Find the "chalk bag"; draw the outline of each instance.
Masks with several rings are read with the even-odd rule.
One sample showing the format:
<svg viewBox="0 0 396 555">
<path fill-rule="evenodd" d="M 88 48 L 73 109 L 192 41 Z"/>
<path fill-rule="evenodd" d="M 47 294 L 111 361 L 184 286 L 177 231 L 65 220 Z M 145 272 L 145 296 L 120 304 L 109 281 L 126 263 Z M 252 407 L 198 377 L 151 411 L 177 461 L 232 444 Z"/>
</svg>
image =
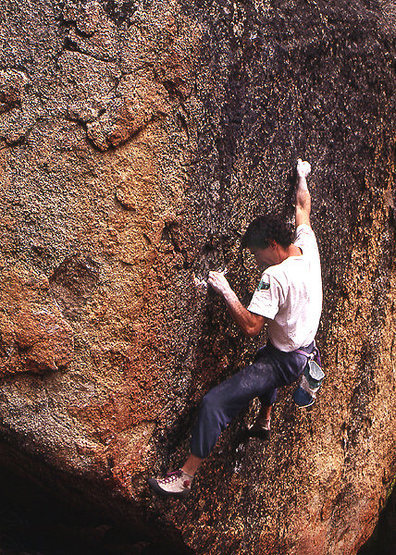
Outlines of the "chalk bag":
<svg viewBox="0 0 396 555">
<path fill-rule="evenodd" d="M 293 394 L 293 398 L 297 406 L 301 407 L 301 408 L 310 406 L 315 402 L 316 394 L 320 388 L 325 375 L 321 367 L 313 360 L 309 360 L 305 368 L 299 385 Z"/>
</svg>

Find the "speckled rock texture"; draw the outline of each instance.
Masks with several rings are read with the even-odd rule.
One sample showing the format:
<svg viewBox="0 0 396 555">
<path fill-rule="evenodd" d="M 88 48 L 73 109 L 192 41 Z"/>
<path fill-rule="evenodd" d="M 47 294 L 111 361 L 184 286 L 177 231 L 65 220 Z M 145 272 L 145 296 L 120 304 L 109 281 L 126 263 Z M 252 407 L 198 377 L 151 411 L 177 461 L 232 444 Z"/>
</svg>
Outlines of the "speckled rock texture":
<svg viewBox="0 0 396 555">
<path fill-rule="evenodd" d="M 395 186 L 394 182 L 395 92 L 394 66 L 396 9 L 394 2 L 362 1 L 242 0 L 85 1 L 27 0 L 21 3 L 2 0 L 0 38 L 0 151 L 1 193 L 0 287 L 1 463 L 19 469 L 23 478 L 49 486 L 71 502 L 77 497 L 126 516 L 144 538 L 166 538 L 175 549 L 203 554 L 355 554 L 373 530 L 395 476 Z M 194 286 L 194 277 L 205 278 L 208 270 L 227 267 L 229 280 L 242 300 L 247 303 L 258 278 L 250 258 L 239 251 L 240 237 L 251 218 L 268 210 L 293 221 L 293 168 L 299 155 L 312 163 L 313 224 L 322 253 L 325 305 L 318 337 L 327 377 L 318 401 L 309 411 L 296 410 L 289 388 L 281 394 L 273 419 L 273 437 L 267 447 L 256 440 L 238 446 L 237 431 L 255 417 L 256 402 L 227 429 L 200 472 L 190 498 L 184 502 L 155 500 L 145 486 L 147 476 L 180 464 L 188 447 L 190 427 L 204 392 L 248 362 L 265 337 L 246 341 L 231 322 L 221 299 Z"/>
</svg>

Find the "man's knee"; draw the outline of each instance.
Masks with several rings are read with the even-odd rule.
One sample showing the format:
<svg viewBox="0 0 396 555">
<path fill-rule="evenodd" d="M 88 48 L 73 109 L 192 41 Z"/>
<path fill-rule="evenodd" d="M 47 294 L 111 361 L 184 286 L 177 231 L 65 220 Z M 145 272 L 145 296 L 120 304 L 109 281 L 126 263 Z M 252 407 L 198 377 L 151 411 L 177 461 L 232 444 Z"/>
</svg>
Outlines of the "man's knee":
<svg viewBox="0 0 396 555">
<path fill-rule="evenodd" d="M 217 395 L 211 390 L 203 397 L 201 404 L 201 408 L 206 411 L 212 412 L 217 410 L 219 406 L 219 399 Z"/>
<path fill-rule="evenodd" d="M 229 420 L 226 408 L 224 404 L 224 399 L 220 395 L 216 394 L 216 391 L 211 390 L 206 394 L 202 400 L 200 412 L 204 415 L 207 420 L 215 421 L 223 426 L 227 424 Z"/>
</svg>

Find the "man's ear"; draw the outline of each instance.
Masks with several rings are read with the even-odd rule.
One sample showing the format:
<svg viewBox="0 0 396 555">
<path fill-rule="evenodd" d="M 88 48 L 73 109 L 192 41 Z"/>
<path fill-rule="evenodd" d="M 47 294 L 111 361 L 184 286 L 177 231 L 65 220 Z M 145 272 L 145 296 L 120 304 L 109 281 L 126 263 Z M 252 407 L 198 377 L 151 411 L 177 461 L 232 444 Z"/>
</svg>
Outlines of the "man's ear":
<svg viewBox="0 0 396 555">
<path fill-rule="evenodd" d="M 277 245 L 276 241 L 274 240 L 269 240 L 269 245 L 271 248 L 276 249 Z"/>
</svg>

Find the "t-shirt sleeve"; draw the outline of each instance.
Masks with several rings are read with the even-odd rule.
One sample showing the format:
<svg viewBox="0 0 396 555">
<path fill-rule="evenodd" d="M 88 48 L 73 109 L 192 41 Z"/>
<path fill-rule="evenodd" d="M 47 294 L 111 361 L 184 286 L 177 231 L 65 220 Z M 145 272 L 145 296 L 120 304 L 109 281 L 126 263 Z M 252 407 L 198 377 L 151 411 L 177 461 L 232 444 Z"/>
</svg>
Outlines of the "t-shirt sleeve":
<svg viewBox="0 0 396 555">
<path fill-rule="evenodd" d="M 301 249 L 304 255 L 308 255 L 308 257 L 318 257 L 319 255 L 318 247 L 314 231 L 312 229 L 308 224 L 302 224 L 297 227 L 296 232 L 296 238 L 294 244 Z"/>
<path fill-rule="evenodd" d="M 279 306 L 283 301 L 283 294 L 282 289 L 279 283 L 271 274 L 264 272 L 256 290 L 253 295 L 250 303 L 247 309 L 251 312 L 260 315 L 269 319 L 274 319 L 279 310 Z"/>
</svg>

